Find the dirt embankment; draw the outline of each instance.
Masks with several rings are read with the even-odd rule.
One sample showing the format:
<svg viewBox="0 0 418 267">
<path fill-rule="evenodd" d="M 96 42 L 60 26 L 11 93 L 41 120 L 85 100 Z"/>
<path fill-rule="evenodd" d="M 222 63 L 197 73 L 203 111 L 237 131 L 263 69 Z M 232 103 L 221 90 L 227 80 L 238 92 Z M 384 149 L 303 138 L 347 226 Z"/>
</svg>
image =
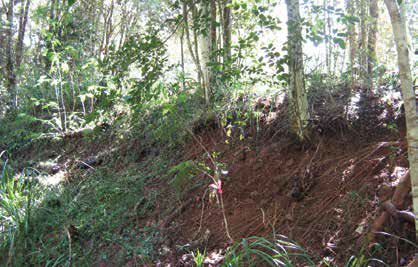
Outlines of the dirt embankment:
<svg viewBox="0 0 418 267">
<path fill-rule="evenodd" d="M 407 169 L 406 143 L 397 135 L 382 136 L 366 142 L 355 138 L 321 137 L 311 146 L 303 146 L 292 144 L 284 138 L 266 143 L 261 142 L 257 148 L 251 147 L 247 141 L 225 144 L 226 135 L 222 130 L 214 130 L 201 136 L 200 143 L 194 142 L 188 146 L 185 158 L 206 161 L 209 166 L 210 162 L 205 155 L 205 149 L 211 152 L 218 151 L 220 156 L 216 160 L 224 164 L 229 173 L 223 177 L 223 196 L 230 235 L 236 240 L 242 237 L 283 235 L 298 243 L 318 258 L 330 257 L 337 263 L 345 262 L 349 257 L 367 249 L 370 256 L 384 258 L 391 262 L 406 262 L 413 253 L 407 243 L 394 236 L 399 236 L 414 241 L 414 226 L 408 223 L 402 223 L 394 226 L 389 219 L 383 230 L 390 235 L 377 235 L 377 242 L 384 243 L 383 250 L 377 252 L 368 245 L 367 236 L 374 221 L 381 213 L 380 204 L 391 197 L 398 181 Z M 181 217 L 186 240 L 210 232 L 209 248 L 223 248 L 229 243 L 221 208 L 216 204 L 209 204 L 207 199 L 203 189 L 190 195 L 193 200 Z M 410 206 L 410 199 L 401 207 L 406 211 Z"/>
</svg>

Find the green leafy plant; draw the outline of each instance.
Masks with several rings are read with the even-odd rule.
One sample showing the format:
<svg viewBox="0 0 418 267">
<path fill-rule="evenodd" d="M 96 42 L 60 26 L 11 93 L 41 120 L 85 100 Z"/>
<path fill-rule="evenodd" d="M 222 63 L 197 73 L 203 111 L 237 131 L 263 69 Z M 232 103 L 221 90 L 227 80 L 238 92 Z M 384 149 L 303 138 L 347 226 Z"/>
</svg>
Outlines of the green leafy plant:
<svg viewBox="0 0 418 267">
<path fill-rule="evenodd" d="M 183 194 L 190 186 L 192 182 L 193 177 L 199 173 L 200 171 L 196 164 L 193 161 L 189 160 L 187 161 L 181 162 L 181 163 L 175 166 L 171 167 L 168 173 L 170 175 L 174 175 L 174 177 L 170 182 L 170 183 L 173 187 L 176 193 L 178 198 L 180 198 Z"/>
<path fill-rule="evenodd" d="M 206 252 L 205 250 L 202 254 L 199 249 L 198 251 L 197 249 L 196 255 L 193 251 L 192 253 L 193 259 L 197 267 L 199 267 L 203 266 L 204 261 L 206 256 Z"/>
</svg>

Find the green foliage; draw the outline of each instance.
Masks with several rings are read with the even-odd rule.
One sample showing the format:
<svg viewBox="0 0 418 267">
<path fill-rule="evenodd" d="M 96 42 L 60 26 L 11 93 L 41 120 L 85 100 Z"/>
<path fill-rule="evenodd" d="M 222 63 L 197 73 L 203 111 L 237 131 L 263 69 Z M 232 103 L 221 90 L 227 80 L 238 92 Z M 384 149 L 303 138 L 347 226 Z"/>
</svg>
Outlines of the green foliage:
<svg viewBox="0 0 418 267">
<path fill-rule="evenodd" d="M 229 248 L 223 262 L 222 266 L 250 266 L 262 266 L 266 265 L 271 266 L 297 266 L 295 262 L 303 261 L 313 265 L 315 264 L 310 258 L 306 251 L 297 245 L 291 242 L 286 240 L 286 238 L 271 241 L 261 237 L 251 237 L 247 238 L 244 238 L 236 242 L 233 246 Z"/>
<path fill-rule="evenodd" d="M 22 174 L 16 175 L 8 165 L 8 160 L 3 165 L 2 171 L 0 177 L 0 251 L 4 251 L 0 255 L 0 262 L 7 262 L 9 264 L 20 264 L 22 249 L 26 248 L 31 243 L 28 237 L 32 230 L 32 225 L 31 221 L 32 215 L 32 211 L 36 197 L 34 194 L 34 188 L 36 184 L 35 178 L 37 174 L 36 170 L 25 169 Z"/>
<path fill-rule="evenodd" d="M 218 77 L 222 82 L 229 81 L 227 88 L 231 82 L 247 83 L 252 85 L 256 84 L 274 86 L 282 85 L 286 79 L 284 65 L 286 64 L 285 57 L 280 51 L 275 42 L 266 42 L 259 38 L 269 32 L 274 32 L 280 30 L 280 25 L 281 21 L 274 15 L 274 8 L 277 3 L 265 3 L 261 1 L 250 2 L 242 1 L 233 1 L 230 7 L 234 9 L 234 14 L 241 19 L 236 22 L 243 30 L 244 34 L 239 36 L 237 43 L 232 45 L 232 56 L 230 62 L 225 62 L 223 68 L 215 67 L 215 72 L 220 69 Z M 261 51 L 257 51 L 257 47 L 261 48 Z M 225 90 L 222 87 L 216 90 Z M 244 65 L 242 58 L 246 59 Z"/>
<path fill-rule="evenodd" d="M 200 94 L 193 94 L 186 91 L 175 94 L 169 91 L 176 85 L 161 85 L 161 92 L 160 97 L 143 105 L 142 109 L 133 114 L 133 118 L 132 123 L 141 135 L 145 135 L 150 143 L 162 146 L 174 147 L 185 143 L 189 134 L 185 129 L 190 129 L 195 119 L 200 117 L 203 112 L 203 102 Z"/>
<path fill-rule="evenodd" d="M 181 163 L 170 168 L 168 174 L 175 177 L 169 182 L 173 187 L 176 193 L 178 198 L 181 198 L 185 192 L 189 190 L 193 184 L 195 176 L 201 172 L 198 166 L 191 160 L 181 162 Z"/>
<path fill-rule="evenodd" d="M 72 6 L 76 1 L 77 0 L 68 0 L 68 6 Z"/>
<path fill-rule="evenodd" d="M 0 129 L 0 136 L 2 137 L 0 140 L 0 148 L 6 149 L 11 152 L 24 146 L 30 143 L 40 137 L 42 133 L 42 121 L 37 118 L 25 113 L 20 113 L 15 115 L 11 114 L 6 118 L 0 121 L 1 126 Z"/>
<path fill-rule="evenodd" d="M 333 42 L 338 45 L 342 49 L 346 49 L 345 39 L 348 35 L 347 29 L 343 30 L 339 29 L 338 26 L 333 26 L 330 33 L 324 32 L 327 22 L 324 16 L 335 17 L 337 22 L 340 23 L 347 28 L 349 25 L 353 25 L 360 20 L 356 17 L 351 15 L 347 15 L 341 8 L 336 8 L 331 5 L 311 5 L 309 14 L 313 17 L 310 21 L 303 22 L 307 32 L 307 38 L 311 41 L 316 45 L 320 44 L 324 41 L 329 41 Z"/>
<path fill-rule="evenodd" d="M 202 254 L 199 249 L 198 251 L 197 249 L 196 255 L 194 252 L 192 253 L 193 257 L 193 259 L 197 267 L 202 267 L 206 256 L 206 252 L 205 250 Z"/>
<path fill-rule="evenodd" d="M 136 167 L 127 168 L 122 171 L 116 171 L 107 167 L 99 168 L 86 179 L 84 172 L 77 171 L 72 174 L 77 180 L 82 178 L 81 182 L 62 184 L 52 187 L 44 188 L 41 195 L 37 196 L 37 208 L 31 211 L 31 225 L 37 226 L 26 235 L 27 245 L 23 248 L 24 242 L 15 243 L 17 250 L 22 250 L 28 253 L 19 257 L 21 265 L 64 266 L 74 265 L 81 266 L 89 266 L 97 260 L 109 261 L 111 255 L 114 265 L 123 266 L 128 261 L 140 257 L 144 265 L 152 263 L 158 256 L 158 246 L 166 240 L 157 227 L 157 222 L 140 224 L 135 223 L 156 212 L 157 205 L 166 202 L 172 202 L 171 198 L 166 196 L 162 197 L 163 192 L 147 188 L 165 175 L 168 169 L 165 160 L 152 158 L 151 161 L 146 160 Z M 69 242 L 67 231 L 70 226 L 77 230 L 71 234 L 71 244 Z M 119 248 L 117 257 L 112 254 L 115 246 Z M 114 158 L 114 164 L 124 159 Z M 68 248 L 71 245 L 71 256 Z"/>
<path fill-rule="evenodd" d="M 122 95 L 135 109 L 139 109 L 142 104 L 155 98 L 160 95 L 160 87 L 154 85 L 166 69 L 167 58 L 165 45 L 159 37 L 158 32 L 151 31 L 149 34 L 138 34 L 129 38 L 120 49 L 112 51 L 109 56 L 104 59 L 101 67 L 108 80 L 113 82 L 119 87 L 126 86 L 128 91 L 126 95 Z M 133 69 L 135 78 L 129 77 Z M 116 96 L 116 92 L 111 93 Z"/>
</svg>

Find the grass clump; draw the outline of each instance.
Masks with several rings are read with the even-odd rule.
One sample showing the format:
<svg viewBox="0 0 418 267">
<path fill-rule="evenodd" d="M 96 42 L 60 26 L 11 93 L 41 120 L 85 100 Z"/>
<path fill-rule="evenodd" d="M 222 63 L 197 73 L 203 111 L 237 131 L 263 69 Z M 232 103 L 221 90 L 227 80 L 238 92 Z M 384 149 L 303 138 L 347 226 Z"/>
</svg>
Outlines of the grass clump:
<svg viewBox="0 0 418 267">
<path fill-rule="evenodd" d="M 225 256 L 222 266 L 228 267 L 237 266 L 290 266 L 297 266 L 295 262 L 302 261 L 313 266 L 314 263 L 306 251 L 296 244 L 289 241 L 284 237 L 281 239 L 274 240 L 272 241 L 262 237 L 247 237 L 249 238 L 244 238 L 237 242 L 229 248 Z"/>
<path fill-rule="evenodd" d="M 2 165 L 0 176 L 0 250 L 4 252 L 0 254 L 0 263 L 5 263 L 9 265 L 16 261 L 19 263 L 19 259 L 24 250 L 31 245 L 31 239 L 29 237 L 33 230 L 31 221 L 33 209 L 39 196 L 35 191 L 37 186 L 37 178 L 38 174 L 35 170 L 29 169 L 23 170 L 21 174 L 16 174 L 12 168 L 8 164 L 8 159 Z M 5 153 L 1 152 L 0 158 Z"/>
</svg>

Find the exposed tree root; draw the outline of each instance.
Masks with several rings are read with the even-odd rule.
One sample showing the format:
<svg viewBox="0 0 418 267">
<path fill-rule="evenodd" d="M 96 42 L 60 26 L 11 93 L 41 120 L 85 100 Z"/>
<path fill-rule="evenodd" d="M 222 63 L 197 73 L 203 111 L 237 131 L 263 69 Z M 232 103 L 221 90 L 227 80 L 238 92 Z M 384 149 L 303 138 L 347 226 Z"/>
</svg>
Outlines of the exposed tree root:
<svg viewBox="0 0 418 267">
<path fill-rule="evenodd" d="M 382 205 L 384 212 L 376 219 L 371 228 L 371 230 L 368 236 L 368 240 L 369 244 L 373 244 L 375 240 L 375 233 L 381 231 L 383 227 L 386 222 L 391 216 L 398 220 L 402 219 L 406 221 L 414 223 L 415 219 L 414 215 L 410 212 L 402 211 L 405 201 L 408 195 L 411 188 L 411 183 L 409 169 L 400 179 L 395 191 L 393 195 L 391 200 L 387 201 Z"/>
<path fill-rule="evenodd" d="M 406 221 L 411 223 L 415 223 L 415 216 L 412 212 L 406 211 L 401 211 L 397 209 L 391 201 L 386 201 L 382 206 L 385 210 L 387 212 L 392 216 L 399 220 L 401 220 Z"/>
</svg>

